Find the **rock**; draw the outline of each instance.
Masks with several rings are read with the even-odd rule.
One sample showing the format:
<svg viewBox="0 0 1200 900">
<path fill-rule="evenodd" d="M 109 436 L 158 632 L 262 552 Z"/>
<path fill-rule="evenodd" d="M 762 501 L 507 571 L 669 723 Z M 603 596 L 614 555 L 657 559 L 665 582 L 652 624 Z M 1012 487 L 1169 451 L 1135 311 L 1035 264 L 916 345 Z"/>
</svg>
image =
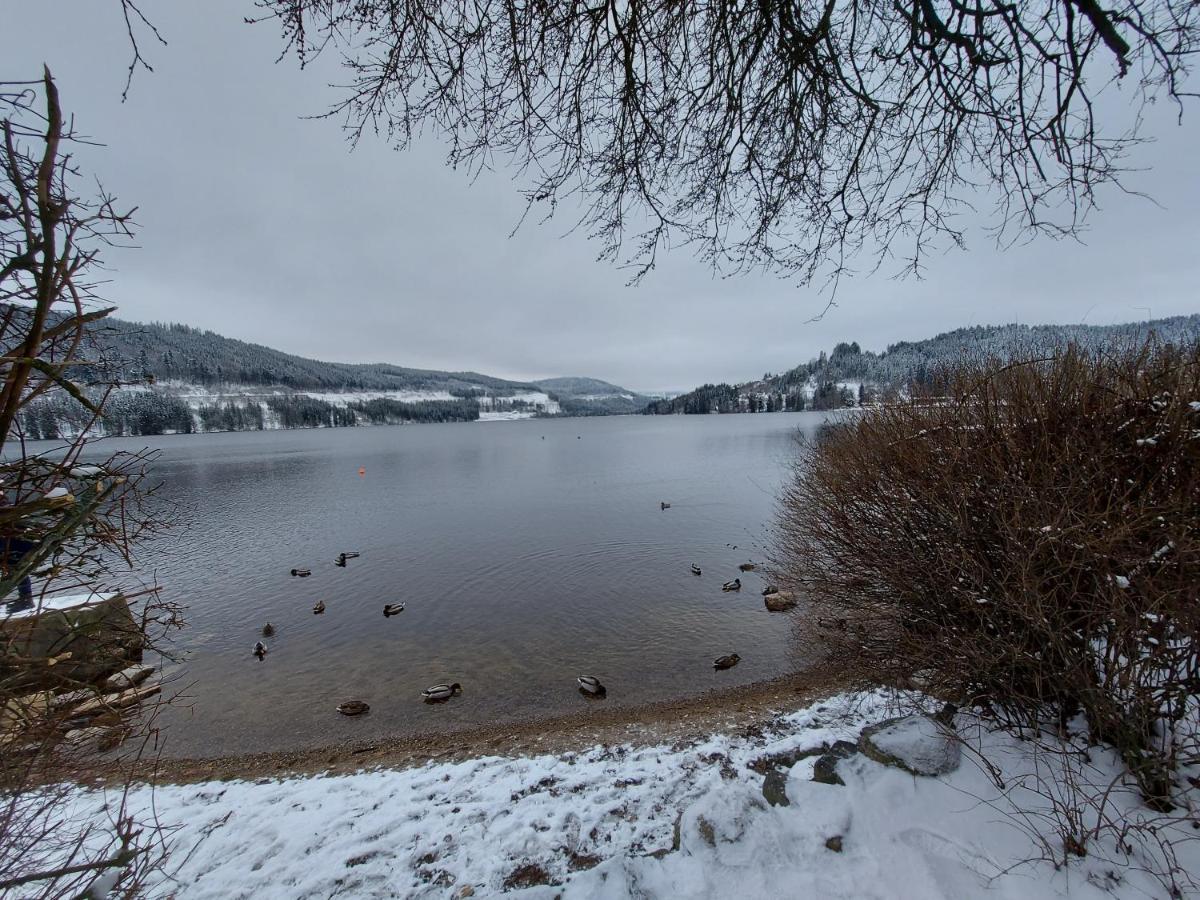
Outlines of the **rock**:
<svg viewBox="0 0 1200 900">
<path fill-rule="evenodd" d="M 767 609 L 773 612 L 789 610 L 796 605 L 796 601 L 792 592 L 786 591 L 776 591 L 776 592 L 764 595 L 764 603 Z"/>
<path fill-rule="evenodd" d="M 122 691 L 135 687 L 143 682 L 156 670 L 154 666 L 141 665 L 135 664 L 111 675 L 102 682 L 102 688 L 106 691 Z"/>
<path fill-rule="evenodd" d="M 99 727 L 88 727 L 86 728 L 74 729 L 66 732 L 63 739 L 65 743 L 74 746 L 82 746 L 90 742 L 98 739 L 110 729 Z"/>
<path fill-rule="evenodd" d="M 26 728 L 46 719 L 52 708 L 54 696 L 51 691 L 40 691 L 17 697 L 11 698 L 0 709 L 0 730 L 10 730 Z"/>
<path fill-rule="evenodd" d="M 830 745 L 825 742 L 817 746 L 779 752 L 759 757 L 749 763 L 748 768 L 763 775 L 767 774 L 771 769 L 779 767 L 790 768 L 803 759 L 824 754 L 830 750 Z"/>
<path fill-rule="evenodd" d="M 918 776 L 935 776 L 949 773 L 957 769 L 961 762 L 961 745 L 953 733 L 933 719 L 924 715 L 912 715 L 884 721 L 864 729 L 860 735 L 858 747 L 865 756 L 882 764 L 900 768 Z"/>
<path fill-rule="evenodd" d="M 840 835 L 836 835 L 829 838 L 825 842 L 826 848 L 833 852 L 840 853 L 843 851 L 843 837 Z"/>
<path fill-rule="evenodd" d="M 62 710 L 81 703 L 97 696 L 94 691 L 89 689 L 81 689 L 63 693 L 55 696 L 51 704 L 55 710 Z"/>
<path fill-rule="evenodd" d="M 66 682 L 92 682 L 141 659 L 143 635 L 124 597 L 120 593 L 48 598 L 39 611 L 17 614 L 0 620 L 0 678 L 15 678 L 22 684 L 35 688 Z M 31 665 L 31 661 L 44 661 L 44 666 Z"/>
<path fill-rule="evenodd" d="M 787 770 L 777 768 L 773 768 L 765 775 L 762 786 L 762 793 L 764 797 L 771 806 L 790 806 L 790 801 L 786 792 L 786 783 L 788 776 Z"/>
<path fill-rule="evenodd" d="M 462 900 L 474 896 L 475 892 L 473 885 L 463 885 L 453 893 L 454 900 Z"/>
<path fill-rule="evenodd" d="M 845 783 L 836 770 L 840 762 L 853 756 L 858 752 L 858 745 L 848 741 L 838 741 L 815 762 L 812 780 L 816 782 L 833 785 L 844 785 Z"/>
<path fill-rule="evenodd" d="M 697 817 L 697 830 L 702 840 L 711 847 L 715 847 L 716 843 L 716 834 L 714 826 L 708 819 L 703 816 Z"/>
</svg>

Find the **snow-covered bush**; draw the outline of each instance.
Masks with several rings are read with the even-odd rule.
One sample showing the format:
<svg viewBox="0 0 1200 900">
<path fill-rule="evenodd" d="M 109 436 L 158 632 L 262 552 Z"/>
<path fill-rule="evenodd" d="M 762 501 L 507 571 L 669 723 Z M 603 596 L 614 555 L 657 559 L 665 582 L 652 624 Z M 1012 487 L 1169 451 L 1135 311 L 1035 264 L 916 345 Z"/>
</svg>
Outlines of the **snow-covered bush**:
<svg viewBox="0 0 1200 900">
<path fill-rule="evenodd" d="M 1047 358 L 964 367 L 944 374 L 936 394 L 879 407 L 831 428 L 804 454 L 782 503 L 775 576 L 810 597 L 836 651 L 861 663 L 864 680 L 916 686 L 945 700 L 989 708 L 1002 723 L 1033 735 L 1083 714 L 1089 739 L 1116 747 L 1147 802 L 1162 811 L 1172 806 L 1179 764 L 1200 759 L 1196 722 L 1200 670 L 1200 347 L 1150 343 L 1103 355 L 1073 348 Z"/>
</svg>

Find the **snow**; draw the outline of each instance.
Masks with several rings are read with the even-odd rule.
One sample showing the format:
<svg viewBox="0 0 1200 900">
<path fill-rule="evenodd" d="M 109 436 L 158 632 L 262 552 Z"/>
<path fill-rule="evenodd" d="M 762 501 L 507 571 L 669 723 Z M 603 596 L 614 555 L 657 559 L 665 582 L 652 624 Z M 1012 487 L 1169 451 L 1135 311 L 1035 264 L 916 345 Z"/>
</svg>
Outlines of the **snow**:
<svg viewBox="0 0 1200 900">
<path fill-rule="evenodd" d="M 961 744 L 948 737 L 934 720 L 924 715 L 910 715 L 883 726 L 869 734 L 870 744 L 879 752 L 898 761 L 911 772 L 923 775 L 937 775 L 946 774 L 957 769 L 961 761 Z"/>
<path fill-rule="evenodd" d="M 791 805 L 770 807 L 762 796 L 762 776 L 748 765 L 763 756 L 856 738 L 863 725 L 887 717 L 883 694 L 843 695 L 775 719 L 770 727 L 669 746 L 607 746 L 528 758 L 491 757 L 342 776 L 296 777 L 134 789 L 128 803 L 171 827 L 172 867 L 149 894 L 187 898 L 450 897 L 498 895 L 520 867 L 536 866 L 550 883 L 518 892 L 532 898 L 729 898 L 784 897 L 956 900 L 985 895 L 994 900 L 1137 898 L 1166 896 L 1163 886 L 1112 848 L 1093 841 L 1087 856 L 1056 867 L 1042 857 L 1049 851 L 1061 856 L 1061 843 L 1049 828 L 1050 802 L 1026 789 L 1053 764 L 1031 758 L 1028 745 L 984 730 L 960 715 L 959 730 L 999 768 L 1007 787 L 999 788 L 972 752 L 952 775 L 923 779 L 857 755 L 839 764 L 845 787 L 811 782 L 815 756 L 792 764 L 784 782 Z M 79 792 L 73 815 L 104 816 L 102 793 Z M 1106 785 L 1117 769 L 1109 754 L 1092 749 L 1095 783 Z M 1174 846 L 1184 871 L 1200 872 L 1200 852 L 1195 842 Z M 1109 812 L 1140 810 L 1119 785 L 1107 798 Z M 1157 839 L 1174 839 L 1173 826 L 1159 826 Z M 1150 851 L 1134 840 L 1133 856 Z M 840 836 L 841 853 L 825 842 Z M 1030 829 L 1044 831 L 1044 846 Z"/>
<path fill-rule="evenodd" d="M 0 620 L 7 619 L 17 619 L 31 617 L 47 611 L 58 611 L 98 604 L 116 595 L 112 593 L 91 593 L 55 596 L 50 596 L 35 600 L 33 608 L 0 616 Z"/>
</svg>

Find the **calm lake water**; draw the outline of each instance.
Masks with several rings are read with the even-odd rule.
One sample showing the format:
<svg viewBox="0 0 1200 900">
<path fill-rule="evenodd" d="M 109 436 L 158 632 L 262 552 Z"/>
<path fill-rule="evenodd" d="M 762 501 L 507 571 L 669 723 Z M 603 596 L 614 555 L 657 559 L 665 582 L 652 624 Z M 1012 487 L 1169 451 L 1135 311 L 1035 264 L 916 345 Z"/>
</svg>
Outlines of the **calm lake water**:
<svg viewBox="0 0 1200 900">
<path fill-rule="evenodd" d="M 780 484 L 796 451 L 796 432 L 815 433 L 824 413 L 699 417 L 629 417 L 222 434 L 104 441 L 103 451 L 148 445 L 162 449 L 154 471 L 186 525 L 141 556 L 171 597 L 188 605 L 188 625 L 179 638 L 188 659 L 172 673 L 189 686 L 190 707 L 167 711 L 167 755 L 211 755 L 281 749 L 578 711 L 589 703 L 574 686 L 577 673 L 596 674 L 608 687 L 607 705 L 623 705 L 686 696 L 796 671 L 811 658 L 796 616 L 767 613 L 761 599 L 762 577 L 750 572 L 739 595 L 720 591 L 742 561 L 761 561 Z M 463 695 L 432 707 L 419 700 L 422 688 L 441 681 L 463 683 Z M 348 720 L 334 708 L 351 697 L 371 704 L 370 715 Z M 277 628 L 264 662 L 250 652 L 267 620 Z M 735 650 L 744 658 L 734 670 L 714 672 L 710 661 Z M 333 564 L 341 550 L 362 553 L 342 569 Z M 384 603 L 406 603 L 400 615 L 384 619 Z M 310 578 L 289 577 L 293 567 L 311 567 Z M 327 605 L 323 616 L 311 613 L 318 599 Z"/>
</svg>

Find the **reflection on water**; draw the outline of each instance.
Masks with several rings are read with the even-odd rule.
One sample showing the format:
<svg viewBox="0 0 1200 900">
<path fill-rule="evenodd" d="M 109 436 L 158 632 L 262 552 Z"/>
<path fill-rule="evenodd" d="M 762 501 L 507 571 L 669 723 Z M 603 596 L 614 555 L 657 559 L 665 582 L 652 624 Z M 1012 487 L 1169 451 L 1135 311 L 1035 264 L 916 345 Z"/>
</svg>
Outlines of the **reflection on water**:
<svg viewBox="0 0 1200 900">
<path fill-rule="evenodd" d="M 720 583 L 737 575 L 737 563 L 760 558 L 779 485 L 794 454 L 794 432 L 819 428 L 819 413 L 706 417 L 627 417 L 145 438 L 163 451 L 155 472 L 189 524 L 142 556 L 171 596 L 190 606 L 181 642 L 188 657 L 178 675 L 190 686 L 191 708 L 168 711 L 168 755 L 207 755 L 277 749 L 573 711 L 586 702 L 575 689 L 575 674 L 594 673 L 608 686 L 608 704 L 632 704 L 693 694 L 783 674 L 806 662 L 786 617 L 764 611 L 759 574 L 744 575 L 741 594 L 721 593 Z M 418 698 L 422 688 L 437 681 L 460 681 L 465 693 L 446 704 L 426 707 Z M 346 720 L 334 708 L 351 697 L 370 702 L 371 715 Z M 267 620 L 277 628 L 263 663 L 249 653 Z M 743 658 L 735 670 L 713 672 L 711 659 L 736 650 Z M 363 554 L 340 569 L 333 562 L 342 550 Z M 406 602 L 404 613 L 384 619 L 383 605 Z M 289 577 L 296 566 L 311 567 L 311 578 Z M 321 617 L 310 611 L 318 599 L 328 608 Z M 132 442 L 105 441 L 104 452 Z"/>
</svg>

